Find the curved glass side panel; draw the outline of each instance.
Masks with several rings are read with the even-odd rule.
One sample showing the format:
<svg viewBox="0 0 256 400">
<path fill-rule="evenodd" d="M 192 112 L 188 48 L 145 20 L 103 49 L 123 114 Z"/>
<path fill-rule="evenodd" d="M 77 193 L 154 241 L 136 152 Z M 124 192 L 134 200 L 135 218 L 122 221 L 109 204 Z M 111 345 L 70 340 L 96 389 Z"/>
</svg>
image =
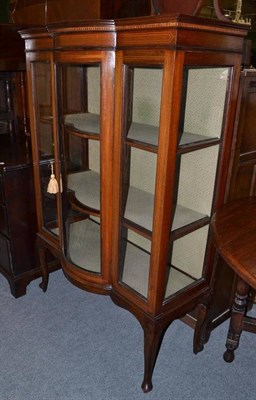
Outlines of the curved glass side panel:
<svg viewBox="0 0 256 400">
<path fill-rule="evenodd" d="M 62 102 L 60 108 L 60 124 L 63 153 L 63 160 L 62 170 L 64 191 L 62 197 L 66 200 L 63 200 L 64 233 L 66 257 L 73 264 L 90 272 L 101 273 L 101 257 L 100 253 L 101 243 L 101 235 L 100 212 L 101 207 L 100 194 L 101 177 L 100 172 L 100 152 L 101 134 L 100 111 L 100 75 L 101 71 L 100 64 L 70 65 L 60 65 L 58 70 L 60 78 L 58 83 Z"/>
<path fill-rule="evenodd" d="M 50 62 L 38 61 L 32 63 L 32 74 L 34 94 L 35 116 L 36 131 L 38 148 L 39 170 L 39 174 L 41 193 L 41 204 L 43 223 L 44 228 L 50 231 L 56 235 L 58 234 L 57 209 L 57 203 L 56 194 L 52 194 L 48 192 L 48 186 L 51 174 L 51 164 L 54 168 L 55 161 L 54 156 L 53 119 L 52 113 L 51 76 L 51 66 Z"/>
</svg>

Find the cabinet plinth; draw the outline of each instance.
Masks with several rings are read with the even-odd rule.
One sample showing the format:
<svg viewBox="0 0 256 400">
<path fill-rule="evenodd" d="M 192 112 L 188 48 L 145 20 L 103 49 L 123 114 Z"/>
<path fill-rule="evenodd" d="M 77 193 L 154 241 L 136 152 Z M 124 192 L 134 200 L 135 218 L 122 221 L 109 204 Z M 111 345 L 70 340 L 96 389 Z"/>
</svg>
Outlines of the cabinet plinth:
<svg viewBox="0 0 256 400">
<path fill-rule="evenodd" d="M 247 31 L 241 26 L 180 15 L 80 23 L 48 26 L 41 35 L 40 47 L 36 49 L 33 31 L 21 33 L 26 41 L 26 54 L 32 121 L 34 166 L 39 228 L 38 245 L 44 276 L 42 287 L 46 291 L 48 276 L 44 253 L 48 249 L 60 258 L 66 277 L 78 287 L 98 293 L 109 294 L 115 303 L 133 313 L 142 325 L 145 339 L 145 371 L 142 387 L 145 392 L 152 390 L 152 373 L 164 333 L 173 320 L 180 318 L 199 306 L 198 327 L 203 318 L 211 296 L 210 285 L 213 269 L 214 251 L 208 240 L 209 222 L 213 211 L 224 202 L 235 115 L 235 100 L 237 96 L 244 37 Z M 51 174 L 58 182 L 56 193 L 49 193 L 46 188 Z M 195 327 L 195 349 L 198 345 L 198 328 Z"/>
</svg>

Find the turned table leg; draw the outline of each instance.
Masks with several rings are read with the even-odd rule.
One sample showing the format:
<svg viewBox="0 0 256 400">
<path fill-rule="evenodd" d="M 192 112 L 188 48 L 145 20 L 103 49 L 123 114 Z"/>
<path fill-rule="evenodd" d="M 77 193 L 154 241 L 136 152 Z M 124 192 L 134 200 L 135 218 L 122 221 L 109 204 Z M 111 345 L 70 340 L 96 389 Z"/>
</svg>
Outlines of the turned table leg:
<svg viewBox="0 0 256 400">
<path fill-rule="evenodd" d="M 246 309 L 248 294 L 250 289 L 249 285 L 240 278 L 239 277 L 237 285 L 236 293 L 232 309 L 231 316 L 230 324 L 227 338 L 226 347 L 227 349 L 223 356 L 224 360 L 227 362 L 231 362 L 235 359 L 234 351 L 238 348 L 239 344 L 240 336 L 242 331 L 243 325 L 243 321 Z"/>
</svg>

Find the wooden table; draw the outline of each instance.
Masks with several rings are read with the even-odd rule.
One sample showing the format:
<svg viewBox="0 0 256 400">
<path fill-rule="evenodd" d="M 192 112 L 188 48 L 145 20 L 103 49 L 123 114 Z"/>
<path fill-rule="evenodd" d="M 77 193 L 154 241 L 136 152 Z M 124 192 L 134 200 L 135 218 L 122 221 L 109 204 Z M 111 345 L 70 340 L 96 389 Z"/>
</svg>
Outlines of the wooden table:
<svg viewBox="0 0 256 400">
<path fill-rule="evenodd" d="M 224 355 L 224 360 L 228 362 L 232 362 L 234 358 L 234 351 L 238 346 L 241 333 L 244 330 L 256 333 L 256 319 L 246 315 L 246 309 L 248 296 L 252 288 L 256 290 L 256 197 L 252 197 L 246 199 L 233 201 L 220 209 L 213 215 L 211 223 L 211 233 L 214 244 L 219 254 L 235 272 L 238 276 L 236 293 L 233 305 L 229 330 L 226 345 L 227 349 Z"/>
</svg>

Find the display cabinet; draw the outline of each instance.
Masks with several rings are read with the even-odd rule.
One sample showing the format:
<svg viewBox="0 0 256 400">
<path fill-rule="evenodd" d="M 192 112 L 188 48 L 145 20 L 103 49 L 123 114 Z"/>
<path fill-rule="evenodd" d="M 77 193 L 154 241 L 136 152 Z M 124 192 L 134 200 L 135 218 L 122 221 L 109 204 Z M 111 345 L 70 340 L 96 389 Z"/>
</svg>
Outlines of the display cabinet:
<svg viewBox="0 0 256 400">
<path fill-rule="evenodd" d="M 243 26 L 179 15 L 170 15 L 121 20 L 86 21 L 70 25 L 61 24 L 20 33 L 26 42 L 28 81 L 33 137 L 33 153 L 39 229 L 37 243 L 44 275 L 41 287 L 46 290 L 48 280 L 48 272 L 44 254 L 49 250 L 61 260 L 63 270 L 68 279 L 81 288 L 99 293 L 110 294 L 113 301 L 133 313 L 141 324 L 144 331 L 145 372 L 142 387 L 145 392 L 152 390 L 152 373 L 164 334 L 171 322 L 198 307 L 198 316 L 194 339 L 195 351 L 198 345 L 200 327 L 211 297 L 210 282 L 212 277 L 214 253 L 208 239 L 208 229 L 212 212 L 224 202 L 225 198 L 243 46 L 246 31 Z"/>
</svg>

